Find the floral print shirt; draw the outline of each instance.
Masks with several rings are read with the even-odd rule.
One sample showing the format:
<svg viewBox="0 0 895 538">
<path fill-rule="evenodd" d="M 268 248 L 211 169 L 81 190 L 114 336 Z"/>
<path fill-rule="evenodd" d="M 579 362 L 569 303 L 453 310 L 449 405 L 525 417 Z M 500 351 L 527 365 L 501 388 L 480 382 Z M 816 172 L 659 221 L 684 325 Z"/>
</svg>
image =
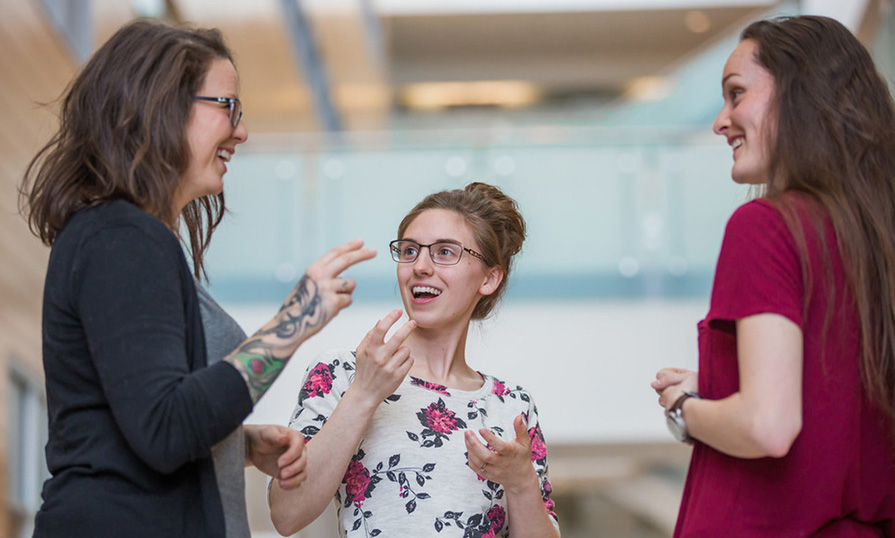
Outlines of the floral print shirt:
<svg viewBox="0 0 895 538">
<path fill-rule="evenodd" d="M 341 536 L 353 538 L 383 536 L 435 536 L 469 538 L 510 536 L 503 486 L 479 476 L 467 466 L 467 452 L 462 432 L 467 429 L 487 428 L 508 442 L 516 437 L 512 420 L 521 413 L 525 416 L 531 442 L 531 461 L 539 477 L 542 498 L 549 515 L 558 529 L 547 471 L 546 447 L 538 420 L 537 409 L 529 392 L 484 374 L 484 385 L 478 390 L 462 391 L 408 376 L 394 393 L 378 407 L 346 471 L 341 485 L 334 498 L 338 508 Z M 319 362 L 309 367 L 289 426 L 302 432 L 309 442 L 322 428 L 354 378 L 356 357 L 349 350 L 334 350 L 323 354 Z"/>
</svg>

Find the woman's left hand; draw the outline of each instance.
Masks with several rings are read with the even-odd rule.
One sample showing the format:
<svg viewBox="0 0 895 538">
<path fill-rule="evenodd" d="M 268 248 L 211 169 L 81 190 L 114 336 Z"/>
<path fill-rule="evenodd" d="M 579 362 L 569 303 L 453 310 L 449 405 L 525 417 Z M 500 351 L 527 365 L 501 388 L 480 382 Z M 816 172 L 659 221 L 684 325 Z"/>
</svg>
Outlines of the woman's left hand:
<svg viewBox="0 0 895 538">
<path fill-rule="evenodd" d="M 306 477 L 306 457 L 304 436 L 299 432 L 285 426 L 275 425 L 245 425 L 246 449 L 246 460 L 267 475 L 278 478 L 280 487 L 285 490 L 298 488 Z"/>
<path fill-rule="evenodd" d="M 656 374 L 656 380 L 651 383 L 651 387 L 656 391 L 659 396 L 659 404 L 667 410 L 672 406 L 685 391 L 692 392 L 698 392 L 698 372 L 680 368 L 664 368 Z"/>
<path fill-rule="evenodd" d="M 465 431 L 465 441 L 468 452 L 468 467 L 481 477 L 501 485 L 509 492 L 517 491 L 532 483 L 537 487 L 537 476 L 531 461 L 531 440 L 523 416 L 519 415 L 514 420 L 515 440 L 507 442 L 501 439 L 488 429 L 480 429 L 479 432 L 491 448 L 480 442 L 472 431 Z"/>
</svg>

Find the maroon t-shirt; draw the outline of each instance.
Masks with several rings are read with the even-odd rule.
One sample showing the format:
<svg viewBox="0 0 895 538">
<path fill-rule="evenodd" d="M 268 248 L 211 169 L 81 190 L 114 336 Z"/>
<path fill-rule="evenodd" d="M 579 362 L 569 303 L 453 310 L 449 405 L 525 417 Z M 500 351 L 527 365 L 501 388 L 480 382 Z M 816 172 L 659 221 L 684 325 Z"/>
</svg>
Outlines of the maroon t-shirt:
<svg viewBox="0 0 895 538">
<path fill-rule="evenodd" d="M 756 200 L 738 208 L 728 223 L 716 271 L 709 313 L 699 324 L 699 392 L 707 399 L 720 399 L 739 390 L 735 320 L 761 313 L 778 313 L 800 326 L 803 338 L 803 427 L 785 458 L 741 459 L 724 454 L 700 442 L 695 444 L 674 537 L 895 537 L 895 448 L 884 413 L 867 399 L 860 380 L 858 319 L 846 281 L 832 226 L 827 219 L 822 219 L 820 232 L 807 217 L 818 206 L 802 195 L 785 195 L 802 219 L 811 277 L 804 280 L 798 247 L 781 214 L 767 200 Z M 831 254 L 825 257 L 823 241 Z M 832 317 L 824 318 L 832 305 Z"/>
</svg>

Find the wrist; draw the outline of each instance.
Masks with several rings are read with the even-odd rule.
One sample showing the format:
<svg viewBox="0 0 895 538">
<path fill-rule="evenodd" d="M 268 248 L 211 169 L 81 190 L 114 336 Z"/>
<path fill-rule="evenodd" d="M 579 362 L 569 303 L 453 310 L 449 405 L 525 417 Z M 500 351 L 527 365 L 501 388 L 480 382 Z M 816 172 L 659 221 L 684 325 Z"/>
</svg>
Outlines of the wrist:
<svg viewBox="0 0 895 538">
<path fill-rule="evenodd" d="M 366 416 L 370 418 L 383 400 L 373 392 L 364 390 L 361 386 L 356 383 L 351 383 L 342 398 L 343 402 L 347 400 L 352 407 Z"/>
<path fill-rule="evenodd" d="M 514 496 L 534 491 L 540 497 L 540 486 L 538 476 L 532 465 L 526 464 L 527 471 L 513 475 L 515 479 L 511 484 L 509 482 L 502 484 L 508 495 Z"/>
<path fill-rule="evenodd" d="M 679 441 L 686 443 L 692 443 L 694 439 L 691 435 L 684 415 L 684 405 L 690 398 L 699 399 L 703 399 L 697 392 L 684 391 L 666 412 L 666 423 L 673 436 Z"/>
</svg>

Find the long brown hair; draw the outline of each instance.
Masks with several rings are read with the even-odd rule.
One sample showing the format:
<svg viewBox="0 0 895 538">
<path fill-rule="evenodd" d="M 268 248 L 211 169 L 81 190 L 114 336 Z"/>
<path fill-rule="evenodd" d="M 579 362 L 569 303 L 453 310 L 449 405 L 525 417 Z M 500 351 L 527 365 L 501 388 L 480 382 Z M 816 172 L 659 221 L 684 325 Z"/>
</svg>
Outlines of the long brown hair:
<svg viewBox="0 0 895 538">
<path fill-rule="evenodd" d="M 525 237 L 525 223 L 515 201 L 494 186 L 478 182 L 469 183 L 463 190 L 443 191 L 428 195 L 409 212 L 400 223 L 397 236 L 400 240 L 413 220 L 423 212 L 430 209 L 443 209 L 452 211 L 463 217 L 470 228 L 484 258 L 484 263 L 489 267 L 500 267 L 504 272 L 503 278 L 495 292 L 480 299 L 472 313 L 472 319 L 479 320 L 486 318 L 492 311 L 504 292 L 511 271 L 513 257 L 520 251 Z"/>
<path fill-rule="evenodd" d="M 59 129 L 30 162 L 20 187 L 20 207 L 28 220 L 31 231 L 50 246 L 71 216 L 80 209 L 115 200 L 126 200 L 157 217 L 173 229 L 179 223 L 172 207 L 174 194 L 189 163 L 190 151 L 186 135 L 186 125 L 194 102 L 192 98 L 201 87 L 211 62 L 219 58 L 234 61 L 219 31 L 212 29 L 187 29 L 147 20 L 138 20 L 122 27 L 95 53 L 68 87 L 62 101 Z M 203 255 L 225 209 L 223 194 L 195 199 L 183 209 L 181 216 L 188 231 L 195 275 L 204 274 Z"/>
<path fill-rule="evenodd" d="M 766 197 L 777 201 L 784 192 L 795 191 L 807 194 L 822 205 L 832 222 L 859 318 L 861 337 L 861 374 L 866 393 L 888 413 L 895 433 L 895 210 L 895 106 L 887 85 L 876 69 L 867 50 L 843 25 L 832 19 L 812 15 L 755 22 L 744 30 L 742 38 L 757 42 L 757 59 L 774 77 L 776 88 L 774 107 L 779 126 L 771 148 L 771 180 L 766 189 Z M 799 228 L 798 222 L 790 222 L 790 229 Z M 789 221 L 799 219 L 791 211 Z"/>
</svg>

